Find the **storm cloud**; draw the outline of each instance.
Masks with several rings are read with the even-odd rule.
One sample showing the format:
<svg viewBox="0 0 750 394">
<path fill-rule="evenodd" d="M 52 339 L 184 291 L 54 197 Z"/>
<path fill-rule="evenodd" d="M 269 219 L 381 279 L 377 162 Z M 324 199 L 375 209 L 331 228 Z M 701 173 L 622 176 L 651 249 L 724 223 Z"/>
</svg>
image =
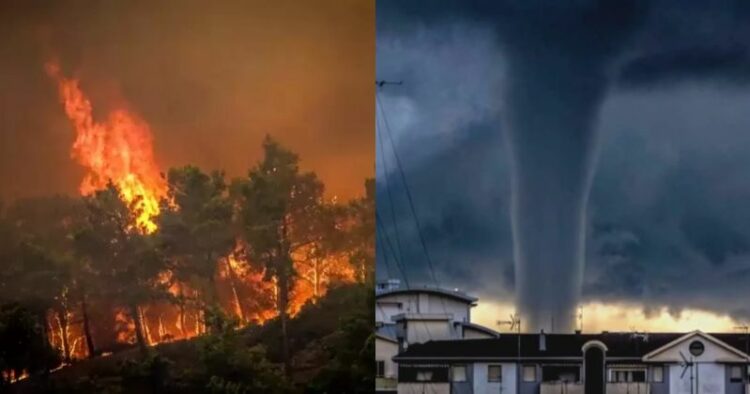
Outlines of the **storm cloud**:
<svg viewBox="0 0 750 394">
<path fill-rule="evenodd" d="M 640 302 L 644 307 L 703 308 L 744 318 L 750 315 L 742 300 L 750 295 L 745 284 L 749 270 L 747 199 L 750 183 L 743 171 L 750 162 L 745 156 L 750 144 L 745 131 L 750 125 L 747 80 L 747 9 L 736 2 L 715 3 L 709 8 L 696 2 L 687 3 L 641 2 L 635 30 L 612 66 L 612 87 L 601 103 L 598 127 L 602 141 L 587 208 L 586 267 L 583 279 L 583 300 Z M 385 8 L 378 26 L 378 77 L 407 80 L 405 89 L 387 88 L 380 93 L 390 118 L 398 119 L 399 108 L 408 102 L 410 121 L 393 120 L 400 155 L 407 157 L 404 166 L 436 265 L 441 282 L 505 300 L 514 295 L 513 248 L 510 227 L 509 149 L 497 126 L 503 119 L 500 90 L 506 76 L 503 46 L 490 12 L 466 12 L 453 17 L 434 9 L 427 15 L 408 9 L 401 13 Z M 427 277 L 419 248 L 403 259 L 415 278 Z M 413 228 L 402 202 L 395 200 L 401 230 Z M 449 114 L 456 108 L 469 108 L 458 123 Z M 402 236 L 402 244 L 416 245 L 413 230 Z M 378 204 L 388 204 L 381 180 Z M 465 59 L 459 64 L 440 65 L 442 59 Z M 449 132 L 429 133 L 447 125 L 455 125 Z M 397 177 L 390 178 L 392 191 L 398 191 Z M 420 55 L 397 56 L 405 52 Z"/>
</svg>

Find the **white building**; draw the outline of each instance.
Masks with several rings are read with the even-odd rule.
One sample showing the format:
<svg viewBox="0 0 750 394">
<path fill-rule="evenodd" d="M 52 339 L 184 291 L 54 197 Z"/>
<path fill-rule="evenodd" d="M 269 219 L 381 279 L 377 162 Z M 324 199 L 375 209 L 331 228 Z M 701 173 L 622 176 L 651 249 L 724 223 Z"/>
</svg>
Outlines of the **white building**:
<svg viewBox="0 0 750 394">
<path fill-rule="evenodd" d="M 475 394 L 504 393 L 537 394 L 750 394 L 748 379 L 750 336 L 743 334 L 720 333 L 712 334 L 695 331 L 688 333 L 659 333 L 543 334 L 504 334 L 500 337 L 487 339 L 439 340 L 413 345 L 400 352 L 394 359 L 398 366 L 397 393 Z"/>
<path fill-rule="evenodd" d="M 399 353 L 407 349 L 412 345 L 434 340 L 459 340 L 469 338 L 496 338 L 498 333 L 485 327 L 471 323 L 471 308 L 477 305 L 477 298 L 469 296 L 462 292 L 426 287 L 420 288 L 402 289 L 397 279 L 376 284 L 376 364 L 377 368 L 376 389 L 378 393 L 397 392 L 398 370 L 393 358 Z"/>
</svg>

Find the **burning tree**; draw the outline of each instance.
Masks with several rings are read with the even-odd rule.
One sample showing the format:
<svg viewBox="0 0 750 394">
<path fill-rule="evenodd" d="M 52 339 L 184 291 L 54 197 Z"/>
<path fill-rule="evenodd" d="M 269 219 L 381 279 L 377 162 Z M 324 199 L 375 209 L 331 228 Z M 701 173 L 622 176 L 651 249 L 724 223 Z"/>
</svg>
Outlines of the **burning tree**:
<svg viewBox="0 0 750 394">
<path fill-rule="evenodd" d="M 135 224 L 139 214 L 138 210 L 124 202 L 119 190 L 111 183 L 106 189 L 98 191 L 93 195 L 86 198 L 87 209 L 84 228 L 76 235 L 76 247 L 81 256 L 86 259 L 87 266 L 93 276 L 97 279 L 87 291 L 95 293 L 98 297 L 113 300 L 127 310 L 135 325 L 134 330 L 136 342 L 144 352 L 147 344 L 144 334 L 144 324 L 140 307 L 144 304 L 167 296 L 165 285 L 159 282 L 160 273 L 164 270 L 163 260 L 158 252 L 154 235 L 142 233 Z M 86 330 L 87 342 L 91 337 L 91 333 Z"/>
<path fill-rule="evenodd" d="M 344 278 L 349 276 L 349 270 L 343 257 L 343 243 L 344 235 L 341 224 L 346 218 L 347 212 L 345 206 L 338 204 L 335 200 L 329 202 L 321 201 L 315 213 L 309 220 L 309 242 L 294 253 L 293 256 L 296 270 L 300 277 L 310 284 L 312 295 L 312 301 L 316 302 L 322 295 L 324 287 L 335 277 Z"/>
<path fill-rule="evenodd" d="M 219 302 L 216 287 L 217 262 L 228 257 L 235 245 L 235 236 L 232 230 L 232 206 L 227 194 L 227 187 L 222 173 L 216 172 L 209 175 L 202 172 L 196 167 L 188 166 L 170 170 L 168 176 L 168 198 L 162 202 L 162 214 L 159 218 L 160 228 L 159 235 L 166 255 L 168 255 L 172 275 L 179 283 L 180 300 L 185 303 L 184 285 L 188 282 L 201 290 L 204 311 L 209 308 L 219 307 Z M 184 331 L 184 305 L 180 318 L 180 324 Z"/>
<path fill-rule="evenodd" d="M 232 307 L 242 325 L 257 324 L 278 316 L 281 327 L 282 351 L 287 374 L 290 370 L 287 321 L 311 300 L 315 302 L 336 281 L 349 282 L 367 277 L 374 247 L 366 236 L 374 237 L 371 196 L 348 203 L 324 199 L 324 185 L 313 172 L 300 172 L 298 156 L 268 137 L 263 142 L 264 158 L 251 169 L 247 178 L 233 180 L 231 189 L 222 172 L 205 172 L 193 166 L 171 169 L 165 179 L 155 161 L 149 124 L 126 109 L 118 108 L 95 119 L 92 105 L 76 79 L 65 77 L 56 63 L 49 63 L 45 71 L 56 80 L 61 102 L 76 134 L 71 156 L 87 170 L 79 190 L 81 198 L 59 197 L 20 200 L 0 212 L 0 306 L 18 304 L 34 318 L 45 339 L 60 351 L 65 363 L 135 343 L 143 352 L 147 346 L 176 337 L 188 338 L 206 333 L 203 323 L 208 312 L 232 311 Z M 186 331 L 187 320 L 195 324 L 195 331 Z"/>
<path fill-rule="evenodd" d="M 318 239 L 314 231 L 319 218 L 324 187 L 314 173 L 301 173 L 298 166 L 299 160 L 298 156 L 280 145 L 269 137 L 263 141 L 264 157 L 249 173 L 248 179 L 239 183 L 237 187 L 241 201 L 240 206 L 240 214 L 245 240 L 245 251 L 251 264 L 260 264 L 265 270 L 267 277 L 275 281 L 277 292 L 277 308 L 281 323 L 282 349 L 286 372 L 290 373 L 290 367 L 287 322 L 289 310 L 290 292 L 296 274 L 292 256 L 302 248 L 315 243 Z"/>
</svg>

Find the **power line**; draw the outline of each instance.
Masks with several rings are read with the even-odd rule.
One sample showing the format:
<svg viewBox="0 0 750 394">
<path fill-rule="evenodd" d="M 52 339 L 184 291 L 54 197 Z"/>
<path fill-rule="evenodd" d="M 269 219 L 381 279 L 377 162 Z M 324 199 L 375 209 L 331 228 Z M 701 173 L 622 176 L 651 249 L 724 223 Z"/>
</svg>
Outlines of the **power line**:
<svg viewBox="0 0 750 394">
<path fill-rule="evenodd" d="M 391 253 L 393 256 L 397 267 L 406 284 L 407 289 L 411 288 L 410 287 L 407 275 L 402 263 L 395 254 L 394 250 L 383 224 L 382 219 L 376 209 L 376 226 L 380 227 L 381 237 L 385 239 L 387 247 L 390 248 Z"/>
<path fill-rule="evenodd" d="M 385 111 L 380 100 L 377 90 L 376 91 L 376 104 L 379 104 L 380 110 L 383 116 L 383 123 L 386 128 L 393 153 L 407 194 L 412 214 L 415 220 L 422 244 L 423 249 L 428 259 L 429 265 L 433 280 L 438 288 L 440 288 L 426 250 L 426 245 L 422 236 L 421 231 L 412 200 L 398 154 L 395 148 L 391 134 Z M 397 226 L 395 218 L 395 211 L 392 197 L 390 191 L 389 184 L 386 177 L 386 182 L 385 186 L 388 194 L 391 205 L 391 210 L 394 226 Z M 381 143 L 381 152 L 383 161 L 384 171 L 387 175 L 388 170 L 387 163 L 385 159 L 384 148 L 385 148 L 379 133 L 378 138 Z M 380 223 L 382 232 L 386 236 L 386 240 L 388 240 L 387 234 L 384 230 L 383 222 L 376 209 L 376 222 Z M 406 274 L 401 261 L 397 260 L 397 264 L 401 267 L 403 276 L 406 282 L 407 289 L 410 288 Z M 376 82 L 380 89 L 386 84 L 402 85 L 401 80 L 397 83 L 385 81 Z M 432 335 L 426 321 L 422 321 L 428 338 L 433 339 Z M 440 299 L 444 315 L 448 315 L 446 306 L 443 297 L 439 297 Z M 449 319 L 449 330 L 451 324 Z"/>
<path fill-rule="evenodd" d="M 403 259 L 402 247 L 401 246 L 398 222 L 396 220 L 394 199 L 392 195 L 388 175 L 388 168 L 385 153 L 385 146 L 382 140 L 382 132 L 378 131 L 383 129 L 379 127 L 379 122 L 376 116 L 376 134 L 380 148 L 384 184 L 388 198 L 391 217 L 391 222 L 394 228 L 394 234 L 396 242 L 396 250 L 400 259 Z"/>
<path fill-rule="evenodd" d="M 376 230 L 376 241 L 375 245 L 376 249 L 376 256 L 382 256 L 383 259 L 386 266 L 387 273 L 389 278 L 396 276 L 391 268 L 391 264 L 387 254 L 387 251 L 383 245 L 382 240 L 378 242 L 378 235 Z M 382 238 L 382 234 L 380 237 Z"/>
<path fill-rule="evenodd" d="M 387 134 L 396 163 L 406 194 L 412 216 L 415 222 L 421 245 L 425 255 L 431 275 L 433 281 L 437 289 L 442 289 L 437 279 L 433 265 L 422 232 L 420 223 L 418 219 L 411 194 L 400 159 L 393 140 L 385 110 L 380 99 L 378 91 L 376 89 L 376 107 L 379 107 Z M 448 316 L 447 308 L 445 302 L 444 297 L 439 297 L 444 316 Z M 423 321 L 428 337 L 432 340 L 432 336 L 426 323 Z M 449 318 L 449 330 L 453 330 L 452 322 Z M 386 183 L 386 188 L 389 186 Z"/>
<path fill-rule="evenodd" d="M 376 90 L 376 98 L 378 106 L 385 125 L 388 138 L 391 145 L 392 149 L 407 198 L 412 216 L 415 222 L 421 246 L 425 255 L 426 261 L 433 280 L 438 288 L 440 288 L 439 282 L 437 279 L 431 257 L 427 248 L 420 222 L 416 213 L 412 196 L 403 168 L 402 164 L 394 143 L 390 129 L 387 117 L 378 92 Z"/>
</svg>

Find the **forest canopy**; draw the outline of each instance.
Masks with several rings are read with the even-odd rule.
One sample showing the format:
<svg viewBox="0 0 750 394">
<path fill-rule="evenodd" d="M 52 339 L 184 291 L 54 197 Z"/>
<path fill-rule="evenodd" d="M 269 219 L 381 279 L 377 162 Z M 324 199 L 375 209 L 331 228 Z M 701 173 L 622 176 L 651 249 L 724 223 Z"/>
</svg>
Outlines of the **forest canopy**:
<svg viewBox="0 0 750 394">
<path fill-rule="evenodd" d="M 363 196 L 344 203 L 325 196 L 325 187 L 314 172 L 301 171 L 298 156 L 268 136 L 263 142 L 263 157 L 242 177 L 228 180 L 222 171 L 206 171 L 193 165 L 171 169 L 165 174 L 167 193 L 159 202 L 154 231 L 146 231 L 137 224 L 143 205 L 137 200 L 128 201 L 114 183 L 83 197 L 55 196 L 21 199 L 0 206 L 0 342 L 24 343 L 16 352 L 0 351 L 0 367 L 3 384 L 98 356 L 105 356 L 133 347 L 145 358 L 153 345 L 196 337 L 215 338 L 218 347 L 234 340 L 226 333 L 261 326 L 269 321 L 278 326 L 280 340 L 274 344 L 283 372 L 292 373 L 294 344 L 289 341 L 289 323 L 305 305 L 314 305 L 333 287 L 345 285 L 371 286 L 374 267 L 374 181 L 365 181 Z M 264 351 L 258 350 L 242 355 L 258 368 L 263 368 Z M 214 385 L 230 384 L 225 381 L 212 381 Z"/>
</svg>

